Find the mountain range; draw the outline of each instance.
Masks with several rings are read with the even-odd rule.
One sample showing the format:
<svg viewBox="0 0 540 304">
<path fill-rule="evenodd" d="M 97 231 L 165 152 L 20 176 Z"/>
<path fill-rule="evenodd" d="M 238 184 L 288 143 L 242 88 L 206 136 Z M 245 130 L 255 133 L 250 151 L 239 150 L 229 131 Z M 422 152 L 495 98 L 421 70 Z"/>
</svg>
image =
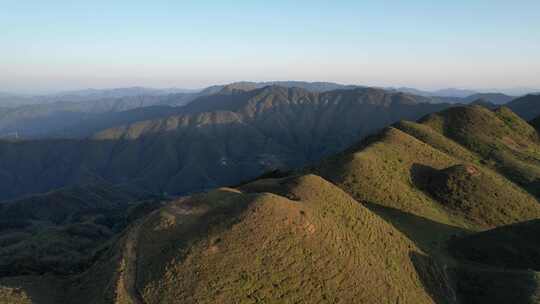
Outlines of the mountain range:
<svg viewBox="0 0 540 304">
<path fill-rule="evenodd" d="M 109 112 L 100 123 L 91 123 L 87 129 L 72 129 L 73 139 L 0 140 L 0 267 L 0 303 L 396 303 L 537 303 L 540 296 L 539 258 L 540 204 L 540 102 L 537 95 L 522 96 L 501 107 L 496 100 L 501 95 L 476 96 L 471 105 L 435 102 L 432 97 L 376 88 L 356 87 L 322 89 L 332 84 L 321 83 L 310 89 L 283 84 L 234 83 L 197 92 L 194 100 L 183 106 L 156 105 Z"/>
<path fill-rule="evenodd" d="M 389 124 L 402 119 L 417 119 L 426 114 L 446 108 L 448 104 L 429 104 L 427 98 L 369 88 L 316 93 L 297 88 L 270 86 L 249 91 L 233 90 L 201 98 L 196 102 L 174 110 L 180 113 L 155 119 L 141 121 L 101 131 L 86 139 L 68 139 L 0 142 L 0 178 L 1 198 L 12 198 L 24 194 L 45 192 L 60 187 L 99 181 L 104 181 L 115 184 L 129 184 L 152 192 L 181 194 L 239 182 L 251 178 L 271 169 L 298 167 L 344 149 L 353 142 Z"/>
<path fill-rule="evenodd" d="M 501 94 L 509 96 L 523 96 L 529 94 L 536 94 L 540 93 L 540 88 L 515 87 L 517 88 L 488 88 L 471 90 L 471 89 L 450 88 L 428 91 L 430 90 L 422 90 L 414 88 L 408 87 L 389 87 L 386 89 L 400 91 L 416 95 L 425 96 L 434 96 L 450 98 L 465 98 L 477 94 Z"/>
<path fill-rule="evenodd" d="M 103 246 L 85 244 L 96 249 L 87 257 L 70 250 L 74 264 L 22 264 L 0 280 L 0 296 L 11 303 L 172 303 L 263 302 L 432 303 L 536 303 L 540 292 L 537 231 L 540 214 L 540 135 L 531 125 L 507 108 L 488 109 L 481 106 L 456 106 L 424 115 L 416 122 L 403 120 L 388 126 L 339 152 L 292 171 L 274 171 L 230 188 L 218 188 L 201 193 L 174 198 L 162 197 L 150 204 L 134 204 L 138 210 L 125 224 L 102 235 L 96 225 L 109 222 L 101 217 L 62 217 L 48 224 L 56 227 L 56 238 L 64 244 L 70 238 L 93 238 Z M 278 87 L 268 87 L 252 92 L 247 104 L 226 103 L 224 107 L 236 115 L 271 112 L 290 103 L 300 106 L 307 96 L 334 110 L 344 101 L 348 110 L 355 104 L 390 108 L 396 104 L 404 107 L 423 105 L 409 101 L 407 96 L 370 89 L 358 89 L 319 94 Z M 173 121 L 108 131 L 98 136 L 129 141 L 153 137 L 162 132 L 175 134 L 182 123 Z M 83 201 L 95 201 L 95 188 L 70 188 L 49 194 L 53 197 L 66 197 L 62 191 L 72 192 Z M 38 198 L 13 201 L 8 207 L 30 204 L 27 210 L 39 210 Z M 14 235 L 8 242 L 11 258 L 20 250 L 28 254 L 29 249 L 18 246 Z M 141 201 L 139 194 L 122 195 L 109 201 Z M 55 261 L 55 251 L 34 257 L 34 261 Z M 32 218 L 47 222 L 48 214 L 25 211 Z M 114 197 L 111 192 L 133 190 L 122 185 L 123 189 L 105 191 L 99 196 Z M 21 235 L 23 244 L 35 244 L 37 238 Z M 31 234 L 25 227 L 7 231 Z M 64 265 L 78 265 L 72 274 Z M 331 102 L 330 95 L 341 101 Z"/>
<path fill-rule="evenodd" d="M 199 91 L 176 89 L 152 89 L 137 87 L 101 90 L 93 89 L 66 92 L 48 95 L 23 97 L 7 94 L 0 95 L 0 138 L 10 139 L 69 138 L 84 138 L 90 136 L 97 131 L 138 121 L 173 115 L 179 112 L 177 108 L 192 103 L 198 103 L 199 99 L 218 94 L 222 95 L 228 91 L 248 91 L 262 88 L 273 85 L 288 88 L 301 88 L 314 93 L 320 93 L 335 90 L 347 90 L 366 87 L 323 82 L 275 81 L 273 82 L 239 82 L 226 85 L 218 85 L 209 87 Z M 409 94 L 416 95 L 423 101 L 434 103 L 458 103 L 467 104 L 480 99 L 497 105 L 506 103 L 516 98 L 515 97 L 494 93 L 479 93 L 464 97 L 457 97 L 465 94 L 451 94 L 447 92 L 444 96 L 436 96 L 437 92 L 430 93 L 406 88 L 390 90 L 396 92 L 405 92 Z M 26 101 L 19 101 L 22 97 Z"/>
</svg>

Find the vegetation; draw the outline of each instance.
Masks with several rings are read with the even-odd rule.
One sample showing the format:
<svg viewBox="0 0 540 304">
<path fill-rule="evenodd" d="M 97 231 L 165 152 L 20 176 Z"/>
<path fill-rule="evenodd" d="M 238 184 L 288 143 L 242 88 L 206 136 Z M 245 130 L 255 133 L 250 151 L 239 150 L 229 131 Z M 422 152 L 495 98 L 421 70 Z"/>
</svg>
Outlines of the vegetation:
<svg viewBox="0 0 540 304">
<path fill-rule="evenodd" d="M 112 232 L 98 242 L 109 244 L 99 248 L 90 262 L 73 273 L 41 278 L 50 286 L 63 286 L 63 292 L 49 302 L 76 303 L 456 303 L 537 303 L 540 296 L 538 233 L 540 210 L 538 186 L 540 165 L 540 141 L 536 130 L 507 108 L 492 110 L 475 105 L 468 107 L 456 107 L 425 116 L 418 123 L 403 121 L 385 129 L 342 152 L 301 170 L 286 172 L 275 170 L 232 188 L 221 188 L 172 200 L 162 207 L 158 202 L 130 205 L 124 226 L 116 228 L 107 217 L 82 216 L 29 212 L 17 223 L 5 222 L 3 230 L 13 233 L 0 242 L 16 243 L 29 237 L 29 227 L 34 227 L 37 214 L 56 228 L 48 239 L 66 240 L 66 234 L 78 239 L 101 238 L 97 226 Z M 45 297 L 35 276 L 0 278 L 0 296 L 23 303 L 30 297 Z M 249 116 L 258 117 L 284 100 L 302 100 L 292 98 L 299 91 L 279 88 L 265 88 L 242 109 Z M 170 152 L 162 138 L 142 135 L 156 130 L 154 126 L 140 125 L 114 134 L 157 142 L 163 162 L 154 163 L 161 168 L 168 168 Z M 224 117 L 202 113 L 199 122 L 220 120 Z M 342 102 L 359 102 L 351 92 L 341 94 Z M 370 103 L 381 92 L 375 91 L 361 103 Z M 25 266 L 12 273 L 22 274 L 32 267 Z M 379 100 L 389 106 L 394 102 L 383 97 Z M 300 112 L 294 112 L 299 122 L 304 118 Z M 155 171 L 154 179 L 163 178 Z M 68 244 L 58 243 L 61 247 L 70 248 Z M 115 214 L 113 207 L 106 214 Z M 222 106 L 236 107 L 235 103 Z M 236 115 L 225 116 L 234 120 Z"/>
<path fill-rule="evenodd" d="M 256 182 L 242 186 L 241 190 L 223 189 L 175 202 L 150 217 L 141 227 L 138 242 L 138 263 L 137 284 L 144 303 L 210 303 L 223 302 L 248 303 L 343 302 L 387 303 L 403 300 L 419 303 L 431 303 L 435 301 L 424 288 L 410 256 L 423 253 L 400 233 L 336 187 L 316 176 L 304 176 Z M 431 269 L 437 265 L 422 261 L 422 266 Z"/>
<path fill-rule="evenodd" d="M 429 104 L 427 98 L 375 89 L 363 88 L 316 93 L 297 88 L 271 86 L 250 91 L 233 89 L 198 99 L 188 106 L 167 113 L 154 112 L 159 118 L 133 112 L 124 119 L 120 127 L 102 130 L 90 138 L 73 140 L 0 141 L 0 199 L 11 199 L 23 195 L 47 192 L 60 187 L 81 185 L 98 182 L 124 185 L 158 194 L 185 194 L 238 183 L 257 176 L 269 170 L 298 167 L 344 149 L 359 138 L 401 119 L 417 119 L 426 114 L 446 108 L 447 104 Z M 140 121 L 134 122 L 134 116 L 140 117 Z"/>
<path fill-rule="evenodd" d="M 132 217 L 130 211 L 138 206 L 138 201 L 145 199 L 152 199 L 144 204 L 157 200 L 143 193 L 126 192 L 119 187 L 101 185 L 88 185 L 84 187 L 67 188 L 41 195 L 33 196 L 5 203 L 0 205 L 0 276 L 39 274 L 49 273 L 66 274 L 78 273 L 89 267 L 104 248 L 109 246 L 108 241 L 125 228 Z"/>
</svg>

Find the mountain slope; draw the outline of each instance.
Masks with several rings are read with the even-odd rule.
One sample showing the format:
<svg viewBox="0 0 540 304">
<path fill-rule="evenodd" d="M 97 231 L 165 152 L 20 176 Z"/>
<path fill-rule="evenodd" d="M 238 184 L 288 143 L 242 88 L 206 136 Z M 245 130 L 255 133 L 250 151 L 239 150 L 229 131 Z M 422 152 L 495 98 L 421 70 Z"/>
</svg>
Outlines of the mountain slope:
<svg viewBox="0 0 540 304">
<path fill-rule="evenodd" d="M 315 171 L 330 180 L 379 215 L 391 223 L 436 260 L 448 263 L 450 271 L 455 274 L 457 299 L 463 303 L 537 303 L 540 292 L 540 277 L 534 272 L 509 264 L 510 270 L 489 262 L 491 256 L 507 260 L 508 252 L 517 254 L 513 259 L 518 260 L 520 252 L 527 255 L 524 244 L 536 249 L 538 245 L 535 239 L 517 240 L 515 245 L 511 237 L 494 232 L 491 238 L 475 232 L 497 227 L 508 225 L 517 225 L 521 222 L 540 218 L 540 211 L 538 187 L 540 162 L 538 137 L 534 130 L 515 114 L 505 108 L 493 111 L 477 106 L 453 108 L 427 116 L 417 123 L 401 122 L 341 154 L 331 158 L 314 167 Z M 534 235 L 534 228 L 522 236 Z M 497 247 L 507 248 L 502 252 Z M 448 240 L 455 240 L 448 245 Z"/>
<path fill-rule="evenodd" d="M 529 272 L 500 269 L 486 269 L 452 257 L 446 250 L 446 243 L 449 239 L 494 227 L 540 218 L 540 206 L 527 187 L 522 188 L 511 181 L 514 176 L 500 168 L 505 165 L 470 142 L 490 145 L 492 153 L 515 149 L 518 142 L 521 149 L 508 157 L 518 159 L 529 152 L 528 165 L 537 166 L 534 152 L 538 146 L 537 138 L 524 121 L 506 109 L 493 111 L 477 106 L 450 109 L 424 118 L 418 123 L 402 122 L 311 169 L 326 176 L 362 204 L 357 203 L 334 186 L 313 175 L 275 179 L 264 179 L 240 186 L 238 190 L 223 190 L 206 195 L 234 204 L 248 200 L 247 213 L 234 209 L 206 216 L 211 208 L 205 197 L 196 197 L 153 214 L 143 231 L 151 231 L 141 244 L 139 265 L 145 265 L 138 286 L 142 299 L 150 303 L 163 301 L 214 302 L 218 299 L 236 299 L 235 295 L 246 293 L 262 301 L 283 297 L 287 300 L 291 296 L 316 302 L 322 295 L 314 291 L 300 296 L 299 291 L 310 290 L 312 280 L 319 277 L 309 269 L 310 262 L 301 264 L 304 275 L 291 276 L 296 264 L 286 264 L 287 258 L 306 261 L 305 254 L 317 256 L 311 248 L 340 248 L 339 242 L 325 243 L 327 239 L 335 240 L 348 239 L 345 253 L 332 253 L 332 263 L 339 265 L 341 257 L 360 255 L 351 259 L 367 261 L 367 265 L 348 264 L 357 269 L 365 269 L 370 273 L 385 273 L 385 280 L 394 280 L 393 266 L 386 264 L 378 271 L 378 254 L 384 251 L 388 261 L 399 261 L 398 283 L 383 292 L 369 283 L 343 290 L 325 287 L 333 281 L 333 272 L 321 266 L 316 267 L 329 275 L 318 279 L 327 291 L 324 298 L 331 300 L 334 293 L 349 303 L 347 290 L 361 290 L 354 300 L 369 303 L 401 301 L 415 303 L 427 301 L 477 303 L 506 303 L 513 299 L 519 303 L 534 303 L 539 292 L 540 280 Z M 409 257 L 422 288 L 431 298 L 424 298 L 422 290 L 405 286 L 410 282 L 403 277 L 415 278 L 408 261 L 398 252 L 403 239 L 386 241 L 384 236 L 378 237 L 376 242 L 355 246 L 356 239 L 371 240 L 374 235 L 331 237 L 337 229 L 343 231 L 356 226 L 354 218 L 367 225 L 357 227 L 365 234 L 372 230 L 385 231 L 379 224 L 366 221 L 362 205 L 392 224 L 397 230 L 388 234 L 412 240 Z M 160 234 L 162 244 L 177 243 L 181 248 L 172 248 L 165 252 L 150 245 L 149 241 L 158 238 L 154 231 L 178 226 L 170 235 Z M 293 233 L 281 230 L 283 221 L 288 230 L 290 224 L 299 225 L 300 233 L 308 235 L 303 242 L 289 241 Z M 201 227 L 186 219 L 192 213 L 200 213 L 207 221 L 225 229 Z M 264 265 L 280 265 L 284 260 L 286 265 L 285 274 L 266 273 Z M 297 286 L 287 277 L 304 278 L 303 288 L 282 293 L 282 289 Z M 358 273 L 346 275 L 358 282 L 377 282 L 377 275 L 367 280 Z M 316 235 L 323 226 L 326 237 L 319 236 L 314 247 L 309 245 L 309 233 Z M 446 267 L 455 274 L 457 295 L 445 271 Z M 246 193 L 273 193 L 255 197 L 255 203 L 241 196 Z M 254 258 L 255 264 L 236 258 L 237 254 L 246 253 Z M 197 273 L 196 284 L 171 278 L 188 278 L 191 273 Z M 258 236 L 269 238 L 269 247 L 243 244 L 259 244 Z M 200 286 L 212 281 L 214 293 L 209 293 Z M 264 283 L 280 281 L 284 274 L 285 286 L 276 284 L 269 288 Z M 163 260 L 174 260 L 172 267 L 162 267 Z M 184 233 L 191 234 L 195 241 L 183 239 Z M 247 276 L 236 277 L 228 272 L 243 273 Z M 362 248 L 370 252 L 371 257 L 364 257 Z M 345 279 L 337 286 L 349 286 Z M 373 296 L 369 290 L 374 288 L 378 290 Z M 377 243 L 386 249 L 372 247 Z M 478 293 L 475 288 L 487 291 Z M 231 220 L 238 215 L 241 220 Z M 285 253 L 285 258 L 275 259 Z M 282 241 L 289 246 L 281 247 Z"/>
<path fill-rule="evenodd" d="M 540 219 L 534 220 L 501 227 L 491 230 L 454 240 L 450 244 L 450 249 L 454 254 L 460 258 L 480 263 L 498 267 L 521 269 L 529 269 L 540 270 L 540 247 L 538 246 L 540 241 Z"/>
<path fill-rule="evenodd" d="M 505 226 L 468 236 L 451 240 L 449 244 L 449 250 L 463 264 L 455 271 L 460 284 L 455 288 L 471 303 L 537 303 L 540 296 L 540 277 L 537 272 L 540 266 L 539 262 L 539 241 L 538 234 L 540 226 L 537 218 L 536 220 Z"/>
<path fill-rule="evenodd" d="M 398 231 L 336 187 L 317 176 L 308 175 L 276 180 L 264 180 L 245 185 L 240 189 L 221 189 L 171 202 L 158 211 L 152 213 L 137 225 L 132 227 L 119 241 L 114 253 L 108 254 L 92 268 L 72 280 L 65 294 L 76 294 L 78 303 L 199 303 L 277 301 L 283 303 L 295 302 L 392 303 L 455 303 L 455 297 L 444 270 Z M 59 295 L 66 303 L 75 303 L 74 297 Z M 89 286 L 108 286 L 91 290 L 90 298 L 83 290 L 89 290 Z M 107 277 L 95 276 L 98 270 L 108 273 Z"/>
<path fill-rule="evenodd" d="M 452 235 L 471 232 L 538 218 L 540 211 L 538 187 L 540 163 L 538 153 L 540 147 L 533 129 L 517 116 L 505 108 L 494 112 L 479 106 L 453 108 L 425 117 L 419 123 L 401 122 L 312 168 L 318 174 L 333 182 L 355 198 L 392 223 L 426 250 L 436 250 Z"/>
<path fill-rule="evenodd" d="M 530 123 L 539 133 L 540 135 L 540 116 L 538 116 L 538 117 L 530 121 Z"/>
<path fill-rule="evenodd" d="M 514 182 L 520 185 L 535 195 L 539 195 L 538 183 L 540 178 L 540 150 L 538 134 L 530 125 L 507 108 L 503 107 L 493 111 L 480 107 L 460 107 L 427 117 L 422 123 L 426 124 L 476 153 L 493 168 Z"/>
<path fill-rule="evenodd" d="M 83 272 L 67 276 L 37 277 L 33 276 L 0 278 L 0 293 L 21 301 L 32 293 L 37 300 L 48 295 L 36 286 L 43 280 L 43 285 L 63 284 L 61 291 L 51 302 L 76 303 L 184 303 L 256 302 L 431 303 L 537 303 L 540 292 L 540 277 L 534 270 L 537 266 L 537 222 L 540 217 L 539 196 L 532 184 L 521 178 L 527 173 L 532 178 L 540 165 L 538 133 L 529 125 L 505 107 L 492 111 L 479 105 L 452 108 L 428 115 L 416 122 L 402 121 L 310 167 L 288 173 L 273 173 L 233 188 L 222 188 L 173 200 L 157 210 L 144 212 L 97 257 L 94 264 Z M 133 133 L 127 142 L 146 139 L 158 129 L 143 129 Z M 241 107 L 248 113 L 259 113 L 258 107 Z"/>
<path fill-rule="evenodd" d="M 508 107 L 517 114 L 526 120 L 530 120 L 540 115 L 540 95 L 536 94 L 530 94 L 525 96 L 518 98 L 507 104 L 507 108 Z"/>
<path fill-rule="evenodd" d="M 317 94 L 338 90 L 349 90 L 360 89 L 365 87 L 330 83 L 282 81 L 260 83 L 242 82 L 210 87 L 198 92 L 179 92 L 175 90 L 156 90 L 141 88 L 132 88 L 105 90 L 86 90 L 47 96 L 35 97 L 35 102 L 17 107 L 4 107 L 0 109 L 0 137 L 6 138 L 17 137 L 26 139 L 55 137 L 68 138 L 89 136 L 93 132 L 137 121 L 157 118 L 155 109 L 160 108 L 163 113 L 161 117 L 177 114 L 182 111 L 176 107 L 188 104 L 191 111 L 216 111 L 227 107 L 215 107 L 219 104 L 227 104 L 231 102 L 243 103 L 241 93 L 245 92 L 261 90 L 269 86 L 291 89 L 298 89 Z M 421 102 L 443 103 L 447 101 L 443 98 L 422 97 L 416 96 L 411 98 Z M 235 101 L 226 101 L 227 96 Z M 166 106 L 173 106 L 167 110 Z"/>
<path fill-rule="evenodd" d="M 27 105 L 11 108 L 4 108 L 0 110 L 0 136 L 5 137 L 12 133 L 17 132 L 20 138 L 38 138 L 87 136 L 96 131 L 134 121 L 165 116 L 169 113 L 177 113 L 177 109 L 169 105 L 182 105 L 192 100 L 192 94 L 167 95 L 132 96 L 117 98 L 107 98 L 78 101 L 60 101 L 49 103 Z M 155 114 L 158 108 L 162 114 L 159 116 Z M 106 120 L 109 124 L 102 124 Z"/>
<path fill-rule="evenodd" d="M 9 198 L 28 193 L 39 193 L 67 185 L 73 185 L 104 180 L 113 184 L 128 183 L 153 192 L 182 193 L 196 191 L 239 182 L 256 176 L 268 170 L 279 168 L 298 167 L 345 148 L 353 142 L 386 125 L 402 119 L 416 119 L 428 113 L 445 108 L 449 105 L 420 103 L 416 96 L 373 89 L 342 90 L 323 93 L 313 93 L 300 89 L 290 89 L 278 87 L 268 87 L 254 91 L 229 93 L 211 96 L 186 107 L 183 114 L 175 115 L 164 118 L 140 122 L 100 132 L 92 139 L 78 140 L 50 140 L 0 143 L 0 198 Z"/>
<path fill-rule="evenodd" d="M 437 267 L 428 263 L 415 266 L 410 255 L 423 254 L 397 231 L 334 186 L 314 175 L 294 178 L 244 186 L 249 193 L 220 191 L 169 206 L 146 221 L 141 231 L 139 265 L 148 265 L 137 276 L 142 298 L 146 303 L 194 303 L 222 301 L 241 301 L 246 298 L 255 301 L 269 301 L 279 298 L 281 302 L 299 301 L 315 302 L 340 300 L 345 302 L 384 303 L 405 299 L 419 303 L 430 303 L 434 301 L 424 289 L 414 267 Z M 170 248 L 165 253 L 145 244 L 157 237 L 162 247 L 173 239 L 180 244 L 191 244 L 187 253 L 181 248 Z M 280 195 L 264 193 L 273 189 L 272 182 L 280 188 Z M 162 265 L 167 260 L 177 261 L 174 266 L 164 269 Z M 203 234 L 184 234 L 194 228 Z M 246 254 L 252 257 L 250 263 L 243 262 Z M 386 292 L 382 295 L 376 288 L 384 286 Z M 188 217 L 197 217 L 198 221 L 192 224 Z M 164 226 L 164 221 L 171 223 L 173 217 L 173 225 Z M 211 290 L 206 289 L 206 284 L 212 284 Z M 160 234 L 153 233 L 162 226 Z M 176 276 L 179 280 L 166 280 Z"/>
<path fill-rule="evenodd" d="M 66 188 L 45 194 L 28 197 L 0 204 L 0 276 L 23 274 L 59 273 L 63 274 L 79 272 L 90 264 L 96 253 L 103 246 L 117 233 L 121 231 L 128 223 L 130 210 L 134 209 L 138 201 L 151 198 L 148 194 L 123 188 L 100 184 L 95 184 L 78 187 Z"/>
</svg>

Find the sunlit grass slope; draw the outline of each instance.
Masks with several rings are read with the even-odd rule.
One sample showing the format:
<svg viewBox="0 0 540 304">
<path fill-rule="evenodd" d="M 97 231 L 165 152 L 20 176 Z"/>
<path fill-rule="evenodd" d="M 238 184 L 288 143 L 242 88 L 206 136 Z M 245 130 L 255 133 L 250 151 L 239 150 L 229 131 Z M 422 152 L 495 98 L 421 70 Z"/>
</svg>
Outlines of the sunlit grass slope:
<svg viewBox="0 0 540 304">
<path fill-rule="evenodd" d="M 221 189 L 175 202 L 155 213 L 141 226 L 138 251 L 137 287 L 145 303 L 422 303 L 434 303 L 436 298 L 451 297 L 452 291 L 437 287 L 444 286 L 444 272 L 402 234 L 341 190 L 317 176 L 310 175 L 276 180 L 262 180 L 244 186 L 241 190 Z M 425 284 L 421 274 L 436 274 L 433 281 Z"/>
<path fill-rule="evenodd" d="M 456 226 L 471 230 L 478 230 L 540 217 L 540 206 L 529 183 L 523 183 L 507 170 L 508 162 L 512 162 L 512 168 L 516 173 L 529 176 L 532 184 L 535 180 L 535 172 L 540 169 L 540 160 L 536 154 L 540 149 L 534 129 L 507 109 L 501 109 L 494 112 L 481 106 L 453 108 L 427 117 L 419 123 L 401 122 L 341 154 L 322 162 L 315 170 L 335 183 L 361 202 L 393 209 L 447 225 Z M 493 155 L 507 155 L 504 160 Z M 515 162 L 527 167 L 515 167 Z M 489 147 L 489 154 L 481 145 Z"/>
</svg>

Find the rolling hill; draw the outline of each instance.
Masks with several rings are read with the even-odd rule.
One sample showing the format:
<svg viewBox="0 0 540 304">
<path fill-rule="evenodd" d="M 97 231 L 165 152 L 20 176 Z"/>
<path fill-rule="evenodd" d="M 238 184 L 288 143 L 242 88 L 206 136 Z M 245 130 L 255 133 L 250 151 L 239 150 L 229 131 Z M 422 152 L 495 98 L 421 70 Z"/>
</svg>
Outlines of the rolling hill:
<svg viewBox="0 0 540 304">
<path fill-rule="evenodd" d="M 356 147 L 351 148 L 342 156 L 333 157 L 323 162 L 316 170 L 321 175 L 334 182 L 360 201 L 373 202 L 386 208 L 396 209 L 442 223 L 459 226 L 469 229 L 477 230 L 534 218 L 539 210 L 537 202 L 540 160 L 538 135 L 532 127 L 509 110 L 504 108 L 492 111 L 480 106 L 456 107 L 424 117 L 419 123 L 401 122 Z"/>
<path fill-rule="evenodd" d="M 523 120 L 506 108 L 502 108 L 492 111 L 480 106 L 453 108 L 426 116 L 417 123 L 401 122 L 311 169 L 332 182 L 392 224 L 438 261 L 445 261 L 456 278 L 455 292 L 462 303 L 536 303 L 540 292 L 540 277 L 533 271 L 521 268 L 518 264 L 501 267 L 484 259 L 478 251 L 497 256 L 497 252 L 490 252 L 489 245 L 498 246 L 486 239 L 486 248 L 477 250 L 476 231 L 481 240 L 484 230 L 515 225 L 519 226 L 521 222 L 538 219 L 540 215 L 539 194 L 538 190 L 540 159 L 538 133 Z M 507 252 L 521 253 L 520 240 L 504 242 L 505 238 L 501 235 L 500 244 L 505 244 Z M 469 244 L 470 248 L 451 245 L 452 250 L 447 250 L 449 239 L 454 244 Z M 535 249 L 539 244 L 531 239 L 529 245 Z"/>
</svg>

